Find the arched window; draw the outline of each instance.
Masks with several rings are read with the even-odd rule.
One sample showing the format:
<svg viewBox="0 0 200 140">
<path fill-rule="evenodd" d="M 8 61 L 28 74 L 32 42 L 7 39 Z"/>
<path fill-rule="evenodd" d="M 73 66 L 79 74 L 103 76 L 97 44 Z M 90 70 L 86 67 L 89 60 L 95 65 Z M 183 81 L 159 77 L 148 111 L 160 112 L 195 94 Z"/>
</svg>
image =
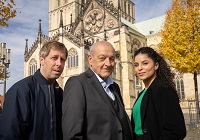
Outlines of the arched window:
<svg viewBox="0 0 200 140">
<path fill-rule="evenodd" d="M 174 73 L 176 73 L 175 78 L 176 89 L 180 99 L 183 100 L 185 99 L 184 85 L 183 81 L 182 77 L 183 78 L 181 74 L 177 71 Z"/>
<path fill-rule="evenodd" d="M 141 47 L 141 43 L 138 39 L 134 38 L 131 42 L 131 44 L 132 48 L 137 49 Z"/>
<path fill-rule="evenodd" d="M 37 71 L 37 61 L 34 59 L 32 59 L 29 64 L 29 74 L 32 75 Z"/>
<path fill-rule="evenodd" d="M 69 50 L 68 63 L 68 68 L 78 67 L 78 55 L 77 51 L 73 48 Z"/>
<path fill-rule="evenodd" d="M 138 39 L 134 38 L 131 42 L 131 52 L 133 56 L 134 54 L 134 52 L 141 47 L 141 43 Z"/>
<path fill-rule="evenodd" d="M 180 92 L 179 90 L 181 97 L 181 99 L 185 99 L 184 84 L 182 79 L 178 82 L 180 82 Z"/>
</svg>

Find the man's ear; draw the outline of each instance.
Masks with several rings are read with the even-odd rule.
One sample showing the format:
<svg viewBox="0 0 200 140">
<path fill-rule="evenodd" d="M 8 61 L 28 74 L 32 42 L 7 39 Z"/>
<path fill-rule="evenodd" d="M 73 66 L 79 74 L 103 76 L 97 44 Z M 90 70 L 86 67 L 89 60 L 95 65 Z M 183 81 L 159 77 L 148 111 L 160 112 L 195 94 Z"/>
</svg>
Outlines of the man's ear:
<svg viewBox="0 0 200 140">
<path fill-rule="evenodd" d="M 88 54 L 88 62 L 91 67 L 92 58 L 93 60 L 92 55 Z"/>
<path fill-rule="evenodd" d="M 40 65 L 43 66 L 44 62 L 44 58 L 41 56 L 39 57 L 40 63 Z"/>
</svg>

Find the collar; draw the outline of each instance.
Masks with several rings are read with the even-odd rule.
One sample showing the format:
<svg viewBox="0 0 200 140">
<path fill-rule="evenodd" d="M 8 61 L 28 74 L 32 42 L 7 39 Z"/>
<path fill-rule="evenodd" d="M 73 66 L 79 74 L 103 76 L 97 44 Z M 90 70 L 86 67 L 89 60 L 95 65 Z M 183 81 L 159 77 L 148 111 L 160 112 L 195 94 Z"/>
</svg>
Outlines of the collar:
<svg viewBox="0 0 200 140">
<path fill-rule="evenodd" d="M 91 69 L 94 73 L 101 84 L 103 88 L 107 88 L 108 87 L 112 84 L 114 83 L 113 79 L 109 76 L 105 81 L 101 78 L 97 75 L 99 74 L 97 74 Z"/>
<path fill-rule="evenodd" d="M 42 85 L 51 85 L 44 77 L 41 73 L 39 68 L 34 74 L 34 76 L 37 80 L 38 83 Z M 53 86 L 56 88 L 59 88 L 59 83 L 58 85 L 57 81 L 55 81 Z"/>
</svg>

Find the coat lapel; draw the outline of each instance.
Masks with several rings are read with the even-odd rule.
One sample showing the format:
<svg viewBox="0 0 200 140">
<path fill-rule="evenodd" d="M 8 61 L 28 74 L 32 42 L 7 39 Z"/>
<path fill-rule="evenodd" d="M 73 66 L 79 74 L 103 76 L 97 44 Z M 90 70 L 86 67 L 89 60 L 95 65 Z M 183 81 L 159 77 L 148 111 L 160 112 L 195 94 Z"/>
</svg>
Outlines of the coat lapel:
<svg viewBox="0 0 200 140">
<path fill-rule="evenodd" d="M 141 108 L 141 117 L 142 123 L 144 121 L 145 113 L 146 113 L 146 109 L 148 104 L 149 96 L 149 91 L 147 88 L 146 94 L 145 92 L 145 96 L 144 94 L 142 101 L 143 99 L 141 106 L 142 110 Z"/>
<path fill-rule="evenodd" d="M 159 82 L 158 78 L 155 78 L 147 90 L 142 100 L 143 100 L 141 105 L 142 111 L 141 110 L 142 123 L 144 120 L 144 116 L 145 118 L 146 111 L 148 104 L 150 96 L 150 93 L 152 93 L 152 89 L 156 89 L 155 88 Z"/>
<path fill-rule="evenodd" d="M 129 126 L 130 131 L 132 129 L 131 125 L 130 120 L 125 110 L 123 100 L 121 95 L 119 94 L 121 94 L 120 91 L 119 87 L 116 85 L 116 83 L 115 83 L 111 85 L 110 86 L 110 87 L 118 101 L 118 105 L 121 109 L 122 108 L 123 113 L 120 115 L 125 115 L 124 118 L 128 119 L 124 121 L 128 121 L 127 122 Z M 132 137 L 132 132 L 131 135 Z"/>
<path fill-rule="evenodd" d="M 120 90 L 116 84 L 117 83 L 114 83 L 109 86 L 110 90 L 114 93 L 115 97 L 119 100 L 117 101 L 120 101 L 120 103 L 124 108 L 124 105 L 122 97 L 120 94 Z"/>
<path fill-rule="evenodd" d="M 88 81 L 94 88 L 101 97 L 111 111 L 117 116 L 117 115 L 113 107 L 113 106 L 108 98 L 109 98 L 104 90 L 102 86 L 98 80 L 94 73 L 91 69 L 88 69 L 86 72 L 86 73 L 88 76 Z"/>
</svg>

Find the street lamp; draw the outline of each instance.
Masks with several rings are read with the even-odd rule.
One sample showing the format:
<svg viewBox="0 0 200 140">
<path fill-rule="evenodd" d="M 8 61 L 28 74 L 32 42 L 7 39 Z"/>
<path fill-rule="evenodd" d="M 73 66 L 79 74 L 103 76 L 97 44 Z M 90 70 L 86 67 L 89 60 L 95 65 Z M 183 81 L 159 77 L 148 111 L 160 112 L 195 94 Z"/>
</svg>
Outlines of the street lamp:
<svg viewBox="0 0 200 140">
<path fill-rule="evenodd" d="M 3 93 L 5 98 L 6 88 L 6 77 L 7 79 L 6 73 L 8 66 L 9 68 L 10 60 L 10 49 L 6 49 L 6 43 L 1 43 L 1 60 L 4 67 L 3 69 L 4 75 L 4 88 Z"/>
</svg>

